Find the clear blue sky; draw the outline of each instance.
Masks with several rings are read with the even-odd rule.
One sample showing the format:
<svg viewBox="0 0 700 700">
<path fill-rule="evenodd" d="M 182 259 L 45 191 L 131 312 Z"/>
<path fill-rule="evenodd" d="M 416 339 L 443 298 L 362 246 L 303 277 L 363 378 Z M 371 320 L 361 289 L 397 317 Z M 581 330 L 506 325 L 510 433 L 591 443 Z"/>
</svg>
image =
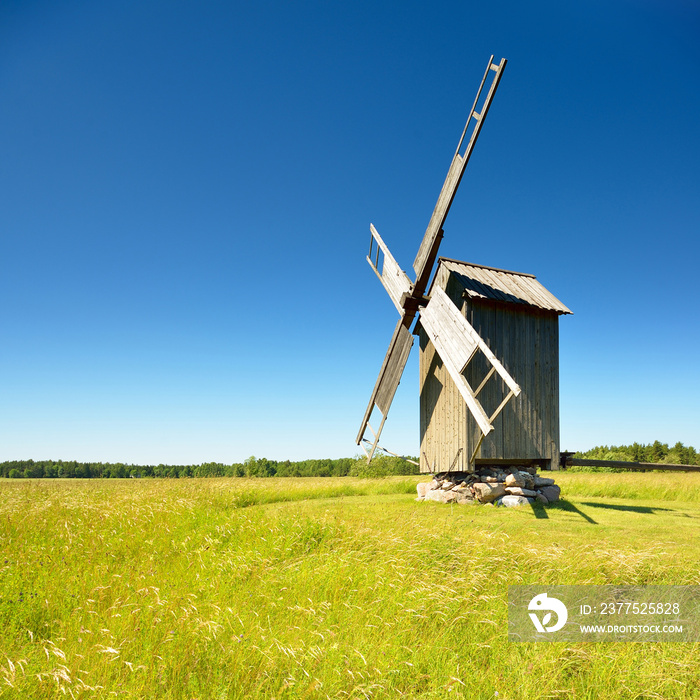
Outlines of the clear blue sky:
<svg viewBox="0 0 700 700">
<path fill-rule="evenodd" d="M 447 222 L 442 255 L 532 274 L 575 312 L 561 319 L 561 448 L 586 449 L 597 444 L 661 441 L 700 445 L 700 10 L 693 0 L 613 0 L 586 2 L 314 2 L 74 1 L 6 0 L 0 11 L 0 459 L 43 458 L 157 463 L 235 462 L 252 455 L 278 459 L 354 455 L 356 433 L 396 319 L 396 311 L 365 260 L 372 221 L 406 271 L 411 266 L 489 55 L 510 61 Z M 418 453 L 417 356 L 414 350 L 381 441 L 396 452 Z"/>
</svg>

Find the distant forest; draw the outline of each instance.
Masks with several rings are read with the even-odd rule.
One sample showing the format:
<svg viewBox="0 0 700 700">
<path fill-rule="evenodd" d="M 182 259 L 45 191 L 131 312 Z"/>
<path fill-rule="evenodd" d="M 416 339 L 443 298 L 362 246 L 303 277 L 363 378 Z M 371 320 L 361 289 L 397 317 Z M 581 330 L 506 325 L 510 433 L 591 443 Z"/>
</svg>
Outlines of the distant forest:
<svg viewBox="0 0 700 700">
<path fill-rule="evenodd" d="M 573 456 L 577 458 L 622 461 L 693 465 L 700 465 L 700 455 L 694 447 L 678 442 L 671 448 L 667 444 L 656 441 L 647 445 L 635 442 L 631 445 L 613 446 L 601 446 L 595 447 L 585 452 L 578 452 Z"/>
<path fill-rule="evenodd" d="M 293 462 L 289 460 L 277 461 L 251 456 L 242 463 L 226 464 L 210 462 L 197 465 L 137 465 L 113 463 L 44 460 L 44 461 L 25 460 L 7 461 L 0 463 L 0 477 L 9 478 L 130 478 L 155 477 L 178 478 L 226 477 L 329 477 L 342 476 L 375 477 L 419 474 L 419 468 L 402 457 L 380 456 L 367 465 L 365 457 L 331 459 L 315 459 Z M 656 441 L 648 445 L 636 443 L 625 446 L 597 446 L 585 452 L 576 452 L 575 457 L 586 459 L 700 465 L 700 455 L 694 447 L 686 446 L 679 442 L 672 447 L 667 444 Z"/>
<path fill-rule="evenodd" d="M 418 467 L 400 457 L 380 456 L 367 465 L 365 457 L 330 459 L 314 459 L 295 462 L 289 461 L 277 461 L 251 456 L 242 463 L 226 464 L 210 462 L 197 465 L 135 465 L 119 463 L 113 463 L 42 460 L 44 461 L 25 460 L 7 461 L 0 463 L 0 477 L 11 478 L 130 478 L 155 477 L 178 478 L 225 477 L 330 477 L 339 476 L 378 477 L 396 475 L 419 474 Z"/>
</svg>

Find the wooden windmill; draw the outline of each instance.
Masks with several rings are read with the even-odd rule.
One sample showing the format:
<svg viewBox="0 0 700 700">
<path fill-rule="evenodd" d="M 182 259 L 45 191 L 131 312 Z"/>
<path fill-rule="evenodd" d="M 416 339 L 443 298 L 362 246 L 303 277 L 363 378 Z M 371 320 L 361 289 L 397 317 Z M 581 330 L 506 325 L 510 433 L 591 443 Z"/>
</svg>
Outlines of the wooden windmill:
<svg viewBox="0 0 700 700">
<path fill-rule="evenodd" d="M 400 314 L 356 440 L 371 460 L 379 446 L 379 439 L 414 341 L 410 327 L 418 316 L 415 332 L 421 339 L 421 471 L 471 470 L 477 462 L 539 463 L 543 467 L 558 467 L 558 362 L 542 355 L 544 345 L 538 341 L 534 348 L 514 337 L 517 332 L 539 339 L 542 332 L 553 334 L 551 318 L 570 311 L 540 285 L 535 277 L 438 258 L 444 223 L 506 66 L 506 58 L 495 64 L 491 56 L 429 223 L 414 262 L 415 281 L 401 269 L 372 224 L 368 260 Z M 521 402 L 522 388 L 497 356 L 499 350 L 512 350 L 514 344 L 523 352 L 509 353 L 509 364 L 520 368 L 532 393 Z M 375 407 L 382 414 L 376 429 L 369 424 Z M 557 333 L 546 351 L 557 353 L 558 337 Z M 496 418 L 507 416 L 506 424 L 495 430 Z M 486 83 L 491 80 L 484 100 L 480 102 Z M 432 284 L 428 285 L 437 262 L 437 268 Z M 538 404 L 548 402 L 546 411 Z M 513 327 L 511 335 L 504 325 Z"/>
</svg>

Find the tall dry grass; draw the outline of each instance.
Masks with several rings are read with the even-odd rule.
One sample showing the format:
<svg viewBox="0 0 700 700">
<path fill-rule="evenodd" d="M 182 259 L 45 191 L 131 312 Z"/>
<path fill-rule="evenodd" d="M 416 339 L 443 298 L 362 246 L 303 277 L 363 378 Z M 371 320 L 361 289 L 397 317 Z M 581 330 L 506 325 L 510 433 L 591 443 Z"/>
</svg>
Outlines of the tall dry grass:
<svg viewBox="0 0 700 700">
<path fill-rule="evenodd" d="M 690 644 L 608 645 L 512 644 L 506 640 L 506 604 L 508 584 L 617 583 L 700 584 L 697 535 L 700 513 L 696 500 L 648 500 L 653 475 L 635 475 L 644 498 L 595 497 L 602 475 L 563 475 L 564 488 L 581 493 L 548 510 L 514 510 L 414 502 L 415 479 L 357 480 L 347 479 L 255 480 L 0 481 L 0 696 L 23 698 L 77 697 L 86 698 L 482 698 L 690 698 L 700 696 L 698 648 Z"/>
</svg>

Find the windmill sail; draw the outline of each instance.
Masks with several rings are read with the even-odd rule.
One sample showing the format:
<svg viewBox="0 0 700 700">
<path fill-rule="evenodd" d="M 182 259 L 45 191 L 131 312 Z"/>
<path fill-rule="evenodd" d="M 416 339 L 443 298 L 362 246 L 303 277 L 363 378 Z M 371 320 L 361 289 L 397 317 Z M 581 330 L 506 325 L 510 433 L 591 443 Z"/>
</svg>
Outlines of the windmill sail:
<svg viewBox="0 0 700 700">
<path fill-rule="evenodd" d="M 421 309 L 420 322 L 481 430 L 484 436 L 493 430 L 493 421 L 510 399 L 519 395 L 522 390 L 491 351 L 488 346 L 441 288 L 435 284 L 429 303 Z M 501 377 L 509 390 L 501 404 L 492 415 L 488 416 L 477 397 L 486 382 L 495 372 Z M 469 384 L 462 373 L 477 351 L 481 351 L 493 367 L 475 391 Z"/>
<path fill-rule="evenodd" d="M 397 309 L 400 315 L 404 315 L 403 301 L 412 289 L 412 285 L 407 275 L 400 267 L 379 235 L 374 226 L 370 223 L 370 228 L 372 236 L 370 243 L 370 250 L 367 260 L 372 268 L 379 278 Z M 383 258 L 380 263 L 380 254 Z"/>
<path fill-rule="evenodd" d="M 379 440 L 387 415 L 407 362 L 414 340 L 410 331 L 405 323 L 406 319 L 402 318 L 397 323 L 387 352 L 383 362 L 355 443 L 362 446 L 370 461 L 378 446 Z M 376 406 L 382 414 L 381 420 L 375 431 L 369 423 L 372 413 Z M 373 440 L 365 440 L 365 434 L 368 428 L 373 435 Z M 365 446 L 365 442 L 369 444 L 369 448 Z"/>
<path fill-rule="evenodd" d="M 484 435 L 492 430 L 491 422 L 500 411 L 510 397 L 520 392 L 519 388 L 446 296 L 447 303 L 455 310 L 451 312 L 440 296 L 441 289 L 429 303 L 424 297 L 443 233 L 443 226 L 484 121 L 506 64 L 506 58 L 495 64 L 491 56 L 437 202 L 413 265 L 416 275 L 414 284 L 399 266 L 372 224 L 370 250 L 367 260 L 384 287 L 400 315 L 361 424 L 356 441 L 366 451 L 369 462 L 378 447 L 380 437 L 387 415 L 407 362 L 413 342 L 410 326 L 420 307 L 425 329 L 454 379 Z M 488 417 L 476 397 L 493 372 L 499 372 L 510 389 L 510 393 L 492 416 Z M 480 387 L 473 391 L 461 373 L 476 351 L 481 349 L 491 362 L 493 368 Z M 376 431 L 369 423 L 375 407 L 381 412 L 381 419 Z M 479 104 L 483 89 L 491 72 L 493 76 L 484 102 Z M 364 438 L 368 429 L 373 435 L 372 441 Z"/>
<path fill-rule="evenodd" d="M 413 265 L 416 275 L 416 289 L 422 293 L 426 288 L 439 243 L 442 229 L 457 190 L 489 109 L 507 62 L 504 57 L 499 64 L 494 64 L 492 55 L 480 86 L 439 196 Z M 491 70 L 495 73 L 480 112 L 476 111 L 483 88 Z M 460 151 L 470 128 L 472 129 L 463 154 Z"/>
</svg>

